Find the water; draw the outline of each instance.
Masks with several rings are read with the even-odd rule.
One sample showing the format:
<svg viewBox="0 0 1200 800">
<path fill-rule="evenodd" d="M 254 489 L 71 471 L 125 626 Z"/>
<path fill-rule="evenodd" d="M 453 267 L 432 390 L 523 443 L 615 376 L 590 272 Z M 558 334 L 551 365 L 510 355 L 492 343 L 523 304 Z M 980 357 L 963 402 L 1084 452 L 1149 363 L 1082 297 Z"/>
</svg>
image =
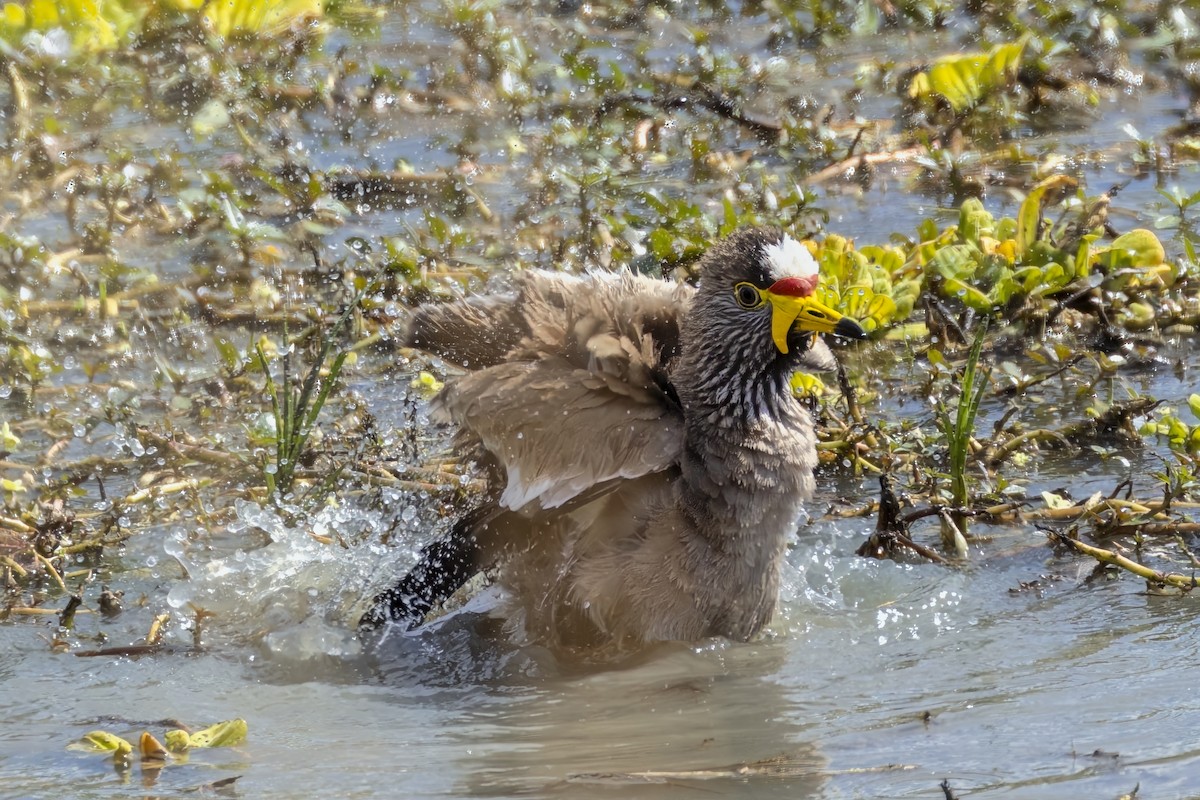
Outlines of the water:
<svg viewBox="0 0 1200 800">
<path fill-rule="evenodd" d="M 102 756 L 65 752 L 67 742 L 98 726 L 128 736 L 169 716 L 196 724 L 243 716 L 251 725 L 248 742 L 233 750 L 210 750 L 163 771 L 153 791 L 165 794 L 235 774 L 244 797 L 626 797 L 693 796 L 869 798 L 936 796 L 941 780 L 967 796 L 1065 798 L 1117 796 L 1139 784 L 1145 797 L 1189 797 L 1200 765 L 1200 735 L 1191 723 L 1200 709 L 1194 687 L 1197 611 L 1187 599 L 1149 597 L 1129 577 L 1088 582 L 1085 563 L 1032 546 L 959 570 L 862 560 L 851 554 L 871 523 L 812 525 L 792 550 L 781 612 L 761 642 L 660 646 L 615 669 L 568 672 L 537 648 L 516 648 L 462 617 L 432 634 L 391 638 L 372 655 L 328 651 L 340 628 L 294 610 L 257 644 L 240 643 L 230 630 L 218 630 L 202 655 L 177 651 L 141 658 L 81 658 L 47 651 L 48 623 L 28 620 L 7 626 L 0 696 L 8 723 L 0 731 L 0 795 L 15 797 L 100 797 L 126 796 L 131 787 Z M 117 642 L 137 628 L 131 610 L 106 627 Z M 271 638 L 287 630 L 289 645 L 277 652 Z M 1021 583 L 1036 580 L 1041 588 L 1020 590 Z"/>
<path fill-rule="evenodd" d="M 363 647 L 352 623 L 372 591 L 414 562 L 420 547 L 448 525 L 446 497 L 407 489 L 381 490 L 379 503 L 351 494 L 295 525 L 245 499 L 211 507 L 208 495 L 105 552 L 96 569 L 124 590 L 124 611 L 112 620 L 82 612 L 71 635 L 59 642 L 54 616 L 13 616 L 0 623 L 0 798 L 179 796 L 212 782 L 237 776 L 236 795 L 257 798 L 632 798 L 941 798 L 943 780 L 961 798 L 1053 800 L 1138 794 L 1156 800 L 1200 797 L 1200 697 L 1195 688 L 1200 608 L 1193 598 L 1151 597 L 1132 576 L 1093 575 L 1091 561 L 1053 552 L 1033 524 L 981 529 L 994 540 L 973 548 L 971 565 L 959 568 L 871 561 L 854 556 L 875 519 L 829 519 L 822 512 L 847 498 L 877 498 L 876 483 L 824 474 L 788 560 L 778 615 L 760 641 L 661 645 L 608 668 L 568 667 L 537 648 L 515 646 L 499 620 L 464 612 L 431 631 Z M 53 411 L 95 423 L 73 436 L 60 458 L 140 455 L 115 410 L 160 420 L 181 396 L 219 435 L 242 436 L 240 413 L 206 399 L 203 381 L 220 369 L 204 321 L 162 328 L 149 324 L 98 378 L 105 386 Z M 425 174 L 456 166 L 463 157 L 440 117 L 415 115 L 398 106 L 344 137 L 339 123 L 311 114 L 298 135 L 316 167 L 412 164 Z M 1117 170 L 1129 122 L 1154 137 L 1176 122 L 1186 98 L 1148 91 L 1103 99 L 1090 125 L 1023 141 L 1029 152 L 1051 155 L 1085 145 L 1106 153 L 1083 171 L 1091 195 L 1129 178 Z M 913 170 L 891 164 L 878 169 L 869 191 L 829 185 L 819 199 L 832 231 L 872 244 L 891 231 L 908 234 L 945 199 L 914 190 Z M 98 727 L 127 736 L 246 718 L 250 737 L 236 748 L 201 751 L 155 775 L 65 747 Z M 1044 459 L 1028 479 L 1028 496 L 1067 485 L 1080 498 L 1129 478 L 1149 497 L 1162 452 L 1127 448 L 1105 459 L 1090 453 Z M 354 58 L 397 59 L 417 48 L 424 75 L 459 41 L 413 3 L 390 11 L 379 41 L 357 42 L 335 32 L 325 52 L 347 43 Z M 411 419 L 403 398 L 411 374 L 374 362 L 351 377 L 390 446 L 398 449 Z M 817 101 L 833 103 L 852 87 L 855 68 L 874 57 L 910 58 L 920 41 L 855 39 L 821 57 Z M 512 174 L 529 166 L 518 156 L 503 156 L 492 110 L 462 122 L 481 130 L 477 162 L 496 168 L 484 192 L 501 220 L 510 219 L 526 200 Z M 67 321 L 47 312 L 37 325 L 57 331 L 53 344 L 86 366 L 123 344 L 114 322 Z M 164 284 L 194 275 L 191 249 L 148 237 L 121 245 L 127 263 L 151 263 Z M 179 141 L 176 128 L 131 110 L 111 120 L 141 156 Z M 357 214 L 329 238 L 407 234 L 423 208 Z M 1152 223 L 1159 200 L 1153 178 L 1135 178 L 1113 203 L 1122 229 Z M 904 396 L 904 367 L 880 370 L 892 393 L 866 412 L 887 419 L 929 417 L 927 401 Z M 1140 391 L 1177 402 L 1194 390 L 1187 375 L 1160 368 L 1120 378 Z M 653 60 L 667 70 L 690 41 L 682 24 L 650 17 Z M 727 26 L 703 12 L 692 21 L 767 58 L 765 25 Z M 77 652 L 137 643 L 164 612 L 171 615 L 160 653 L 82 657 Z M 1026 408 L 1030 423 L 1051 423 L 1079 403 L 1072 386 L 1046 385 L 1046 405 Z M 688 192 L 691 164 L 647 163 L 646 183 Z M 27 211 L 20 232 L 54 240 L 68 237 L 62 218 Z M 175 395 L 153 388 L 159 358 L 197 382 Z M 20 420 L 30 410 L 8 380 L 0 381 L 0 419 Z M 73 302 L 81 288 L 66 272 L 34 294 Z M 862 114 L 890 118 L 898 100 L 887 94 L 864 99 Z M 132 474 L 105 475 L 107 497 L 120 497 L 138 487 Z M 78 364 L 47 378 L 56 391 L 86 381 Z M 188 157 L 224 158 L 223 144 L 187 142 Z M 21 430 L 27 453 L 52 446 L 53 438 L 36 429 Z M 421 456 L 444 444 L 419 415 Z M 990 189 L 989 208 L 1012 215 L 1016 203 L 1000 189 Z M 540 31 L 571 16 L 565 4 L 536 19 Z M 510 128 L 532 139 L 550 123 L 533 118 Z M 1170 179 L 1195 190 L 1197 169 L 1186 166 Z M 109 503 L 90 480 L 81 505 Z M 1004 408 L 989 401 L 979 424 L 988 427 Z M 1186 340 L 1167 356 L 1196 364 Z M 397 535 L 394 547 L 377 545 L 384 529 Z M 627 46 L 638 37 L 623 31 L 611 47 Z M 736 132 L 716 144 L 746 146 Z M 60 609 L 65 599 L 54 593 L 44 607 Z"/>
</svg>

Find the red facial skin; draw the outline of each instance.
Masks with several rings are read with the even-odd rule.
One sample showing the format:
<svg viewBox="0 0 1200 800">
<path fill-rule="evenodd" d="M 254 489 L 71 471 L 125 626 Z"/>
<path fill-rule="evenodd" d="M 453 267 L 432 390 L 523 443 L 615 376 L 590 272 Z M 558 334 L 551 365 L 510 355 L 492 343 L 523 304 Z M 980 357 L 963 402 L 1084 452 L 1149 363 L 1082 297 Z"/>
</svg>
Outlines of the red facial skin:
<svg viewBox="0 0 1200 800">
<path fill-rule="evenodd" d="M 813 294 L 819 282 L 819 275 L 813 275 L 806 278 L 792 277 L 778 280 L 767 289 L 771 294 L 798 297 L 807 297 Z"/>
</svg>

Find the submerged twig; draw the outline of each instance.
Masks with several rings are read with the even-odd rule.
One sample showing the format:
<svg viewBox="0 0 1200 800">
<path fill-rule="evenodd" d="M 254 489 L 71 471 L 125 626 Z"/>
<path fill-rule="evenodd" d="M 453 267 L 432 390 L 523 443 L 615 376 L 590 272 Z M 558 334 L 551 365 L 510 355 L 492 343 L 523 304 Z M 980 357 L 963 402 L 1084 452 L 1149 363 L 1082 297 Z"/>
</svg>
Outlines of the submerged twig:
<svg viewBox="0 0 1200 800">
<path fill-rule="evenodd" d="M 1066 544 L 1078 552 L 1091 557 L 1102 563 L 1110 564 L 1143 578 L 1150 584 L 1161 587 L 1170 586 L 1186 592 L 1200 586 L 1200 580 L 1194 575 L 1188 576 L 1177 573 L 1166 573 L 1153 569 L 1113 551 L 1086 544 L 1077 539 L 1057 531 L 1046 531 L 1048 537 L 1052 542 Z"/>
</svg>

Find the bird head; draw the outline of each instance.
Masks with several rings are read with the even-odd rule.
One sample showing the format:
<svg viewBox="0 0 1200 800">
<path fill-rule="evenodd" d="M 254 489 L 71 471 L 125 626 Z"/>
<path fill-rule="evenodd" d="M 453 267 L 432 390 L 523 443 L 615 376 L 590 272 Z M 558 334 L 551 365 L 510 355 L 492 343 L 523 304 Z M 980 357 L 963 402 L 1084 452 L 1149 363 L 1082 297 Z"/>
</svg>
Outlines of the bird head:
<svg viewBox="0 0 1200 800">
<path fill-rule="evenodd" d="M 700 289 L 706 316 L 722 318 L 718 328 L 727 328 L 737 339 L 766 332 L 778 356 L 808 349 L 815 333 L 830 333 L 849 338 L 865 338 L 866 334 L 858 323 L 819 301 L 815 295 L 819 281 L 818 264 L 805 246 L 781 231 L 768 228 L 749 228 L 734 233 L 711 247 L 700 264 Z"/>
</svg>

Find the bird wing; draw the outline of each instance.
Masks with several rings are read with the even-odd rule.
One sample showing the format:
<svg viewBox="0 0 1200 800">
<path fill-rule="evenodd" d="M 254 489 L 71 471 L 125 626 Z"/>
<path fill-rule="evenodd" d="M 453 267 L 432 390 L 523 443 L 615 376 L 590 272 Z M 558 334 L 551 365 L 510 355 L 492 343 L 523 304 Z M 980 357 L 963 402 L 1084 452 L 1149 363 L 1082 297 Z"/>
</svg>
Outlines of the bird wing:
<svg viewBox="0 0 1200 800">
<path fill-rule="evenodd" d="M 482 446 L 503 466 L 508 481 L 498 503 L 509 509 L 555 509 L 595 485 L 617 478 L 636 478 L 676 464 L 683 442 L 682 414 L 668 377 L 670 364 L 679 351 L 678 317 L 691 298 L 691 288 L 630 275 L 570 276 L 533 270 L 523 274 L 513 304 L 528 332 L 503 361 L 452 380 L 435 401 L 434 412 L 459 425 L 462 433 Z"/>
<path fill-rule="evenodd" d="M 478 369 L 502 363 L 507 355 L 529 332 L 524 316 L 519 313 L 515 292 L 504 295 L 483 295 L 448 303 L 423 305 L 414 312 L 402 341 L 404 345 L 420 349 L 464 367 Z"/>
</svg>

